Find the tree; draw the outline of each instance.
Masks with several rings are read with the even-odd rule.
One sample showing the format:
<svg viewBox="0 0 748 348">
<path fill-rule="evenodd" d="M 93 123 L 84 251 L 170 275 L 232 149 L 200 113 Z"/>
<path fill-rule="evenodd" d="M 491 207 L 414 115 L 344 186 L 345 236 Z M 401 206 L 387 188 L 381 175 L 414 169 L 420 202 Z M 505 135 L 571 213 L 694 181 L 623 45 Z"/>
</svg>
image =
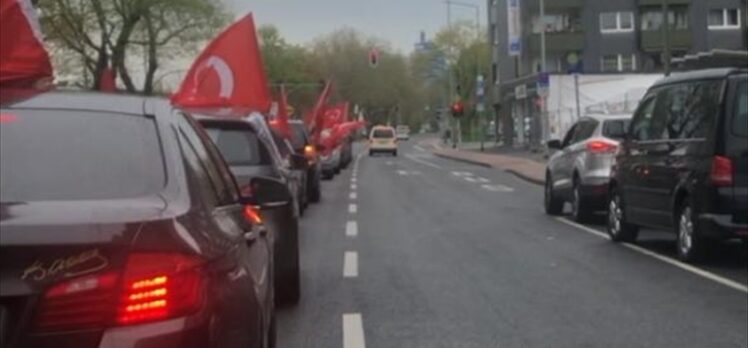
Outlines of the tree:
<svg viewBox="0 0 748 348">
<path fill-rule="evenodd" d="M 77 82 L 86 88 L 99 88 L 101 72 L 108 67 L 114 68 L 128 92 L 141 92 L 151 95 L 154 91 L 154 76 L 159 67 L 160 57 L 173 57 L 196 49 L 194 42 L 201 42 L 214 35 L 215 30 L 222 27 L 228 20 L 222 7 L 211 0 L 39 0 L 37 4 L 44 33 L 55 53 L 64 57 L 55 59 L 56 63 L 64 60 L 63 73 L 91 77 Z M 129 53 L 139 53 L 147 58 L 144 74 L 145 78 L 141 89 L 135 86 L 128 64 Z"/>
</svg>

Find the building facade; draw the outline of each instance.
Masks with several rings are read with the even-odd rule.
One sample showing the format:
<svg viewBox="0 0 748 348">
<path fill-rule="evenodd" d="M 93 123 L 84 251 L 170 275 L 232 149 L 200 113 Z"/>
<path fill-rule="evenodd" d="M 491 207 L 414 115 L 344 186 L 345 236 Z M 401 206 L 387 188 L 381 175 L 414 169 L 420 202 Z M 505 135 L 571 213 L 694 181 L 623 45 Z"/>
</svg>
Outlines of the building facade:
<svg viewBox="0 0 748 348">
<path fill-rule="evenodd" d="M 536 97 L 534 86 L 542 67 L 540 30 L 545 26 L 546 38 L 546 71 L 552 74 L 581 74 L 652 73 L 662 72 L 664 67 L 662 55 L 664 38 L 662 0 L 544 0 L 545 16 L 540 19 L 540 0 L 488 0 L 489 39 L 492 46 L 492 80 L 494 84 L 493 101 L 502 119 L 504 133 L 515 128 L 510 123 L 517 112 L 528 114 L 532 112 L 533 105 L 518 111 L 514 105 L 517 100 L 514 93 L 517 86 L 526 84 L 527 98 Z M 668 0 L 669 40 L 673 57 L 719 49 L 748 50 L 748 0 Z M 519 23 L 512 32 L 515 39 L 519 40 L 520 53 L 510 56 L 510 23 Z"/>
</svg>

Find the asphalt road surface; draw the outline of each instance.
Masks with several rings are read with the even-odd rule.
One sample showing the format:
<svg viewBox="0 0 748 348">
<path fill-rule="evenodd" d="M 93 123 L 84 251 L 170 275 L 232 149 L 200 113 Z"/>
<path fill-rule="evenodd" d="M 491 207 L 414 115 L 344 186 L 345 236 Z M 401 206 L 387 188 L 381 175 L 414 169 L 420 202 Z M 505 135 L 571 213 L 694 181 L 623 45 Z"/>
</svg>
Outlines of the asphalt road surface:
<svg viewBox="0 0 748 348">
<path fill-rule="evenodd" d="M 279 347 L 700 347 L 748 347 L 748 254 L 737 244 L 726 244 L 712 262 L 694 267 L 674 261 L 674 235 L 661 232 L 644 232 L 636 245 L 615 245 L 605 238 L 603 224 L 580 226 L 565 219 L 546 216 L 542 210 L 542 188 L 503 172 L 434 157 L 415 139 L 401 144 L 400 157 L 368 157 L 360 146 L 355 149 L 362 157 L 332 181 L 324 182 L 322 203 L 311 207 L 303 220 L 301 240 L 302 300 L 298 307 L 278 309 Z"/>
</svg>

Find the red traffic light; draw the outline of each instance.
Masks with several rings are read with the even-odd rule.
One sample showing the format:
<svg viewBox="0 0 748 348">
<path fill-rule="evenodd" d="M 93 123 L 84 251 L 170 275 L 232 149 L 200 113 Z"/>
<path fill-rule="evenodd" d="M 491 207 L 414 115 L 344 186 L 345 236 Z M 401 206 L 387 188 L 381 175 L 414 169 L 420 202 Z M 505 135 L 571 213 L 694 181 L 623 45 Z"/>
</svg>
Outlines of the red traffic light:
<svg viewBox="0 0 748 348">
<path fill-rule="evenodd" d="M 451 113 L 453 117 L 461 117 L 464 113 L 464 106 L 462 102 L 456 102 L 452 104 L 451 109 Z"/>
<path fill-rule="evenodd" d="M 369 63 L 372 68 L 376 68 L 378 66 L 379 62 L 379 55 L 380 57 L 379 51 L 375 48 L 369 52 Z"/>
</svg>

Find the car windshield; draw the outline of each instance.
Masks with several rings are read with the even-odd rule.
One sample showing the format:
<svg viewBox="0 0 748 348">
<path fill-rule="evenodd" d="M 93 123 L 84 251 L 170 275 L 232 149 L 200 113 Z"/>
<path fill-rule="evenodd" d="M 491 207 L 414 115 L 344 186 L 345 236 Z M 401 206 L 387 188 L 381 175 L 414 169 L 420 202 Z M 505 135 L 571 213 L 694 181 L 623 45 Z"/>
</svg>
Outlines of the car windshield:
<svg viewBox="0 0 748 348">
<path fill-rule="evenodd" d="M 157 194 L 165 185 L 165 167 L 156 125 L 152 118 L 134 115 L 100 112 L 57 110 L 2 110 L 0 125 L 0 202 L 100 200 L 121 199 Z"/>
<path fill-rule="evenodd" d="M 218 126 L 207 126 L 206 130 L 211 139 L 216 144 L 227 163 L 231 166 L 249 166 L 264 165 L 270 163 L 270 158 L 268 152 L 255 133 L 249 130 L 235 129 L 229 127 L 225 128 Z"/>
<path fill-rule="evenodd" d="M 375 129 L 372 134 L 372 137 L 376 139 L 384 139 L 393 138 L 394 134 L 392 130 L 390 129 Z"/>
</svg>

